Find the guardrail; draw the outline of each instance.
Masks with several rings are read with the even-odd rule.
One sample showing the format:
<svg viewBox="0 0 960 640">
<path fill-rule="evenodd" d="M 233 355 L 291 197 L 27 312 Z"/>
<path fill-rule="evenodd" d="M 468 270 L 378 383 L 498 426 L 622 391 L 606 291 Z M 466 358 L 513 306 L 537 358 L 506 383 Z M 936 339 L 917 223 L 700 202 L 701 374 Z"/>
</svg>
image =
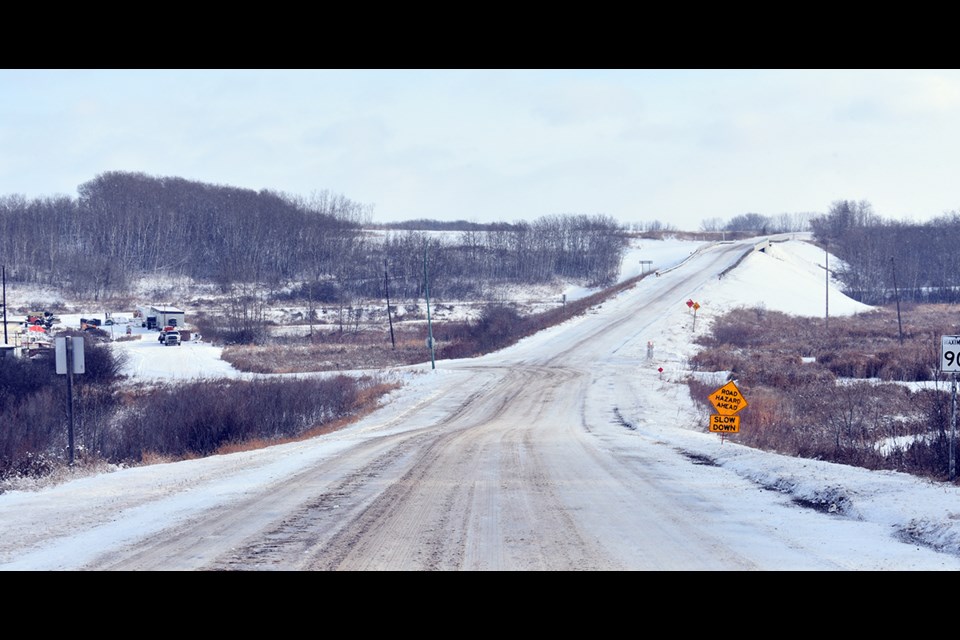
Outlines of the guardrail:
<svg viewBox="0 0 960 640">
<path fill-rule="evenodd" d="M 687 257 L 677 264 L 665 269 L 659 269 L 655 272 L 658 276 L 667 273 L 680 267 L 701 253 L 722 244 L 731 244 L 735 241 L 716 241 L 699 247 L 689 254 Z"/>
<path fill-rule="evenodd" d="M 741 264 L 746 257 L 757 251 L 764 251 L 772 246 L 772 241 L 769 239 L 765 239 L 744 252 L 734 263 L 725 269 L 719 274 L 718 278 L 721 279 L 728 273 Z M 785 241 L 788 239 L 778 240 L 781 241 Z"/>
<path fill-rule="evenodd" d="M 738 258 L 736 262 L 722 271 L 719 275 L 720 279 L 729 272 L 741 264 L 744 259 L 749 255 L 758 251 L 764 251 L 772 246 L 773 242 L 785 242 L 791 240 L 795 234 L 779 234 L 775 239 L 767 238 L 758 242 L 748 249 Z M 735 244 L 734 240 L 728 241 L 716 241 L 699 247 L 683 260 L 679 263 L 668 268 L 657 270 L 656 275 L 667 273 L 682 266 L 687 262 L 703 252 L 725 244 Z"/>
</svg>

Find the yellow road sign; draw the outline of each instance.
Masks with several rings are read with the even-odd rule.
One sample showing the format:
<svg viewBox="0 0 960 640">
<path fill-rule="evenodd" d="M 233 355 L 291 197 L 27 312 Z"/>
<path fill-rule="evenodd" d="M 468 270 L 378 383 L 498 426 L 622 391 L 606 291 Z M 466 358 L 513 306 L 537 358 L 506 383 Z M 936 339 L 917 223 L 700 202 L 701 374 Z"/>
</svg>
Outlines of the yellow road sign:
<svg viewBox="0 0 960 640">
<path fill-rule="evenodd" d="M 747 406 L 747 402 L 733 381 L 731 381 L 713 392 L 709 397 L 718 414 L 732 416 Z"/>
<path fill-rule="evenodd" d="M 740 417 L 735 415 L 727 415 L 713 414 L 710 418 L 710 431 L 724 433 L 740 433 Z"/>
</svg>

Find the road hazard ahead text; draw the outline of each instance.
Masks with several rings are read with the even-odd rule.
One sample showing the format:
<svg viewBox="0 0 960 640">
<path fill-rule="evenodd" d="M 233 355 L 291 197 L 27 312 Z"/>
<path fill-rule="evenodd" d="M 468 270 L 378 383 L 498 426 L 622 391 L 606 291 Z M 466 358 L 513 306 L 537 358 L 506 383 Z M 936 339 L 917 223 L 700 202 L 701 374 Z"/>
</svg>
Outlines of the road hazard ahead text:
<svg viewBox="0 0 960 640">
<path fill-rule="evenodd" d="M 708 398 L 719 414 L 731 416 L 735 414 L 747 406 L 746 400 L 732 380 L 712 393 Z"/>
</svg>

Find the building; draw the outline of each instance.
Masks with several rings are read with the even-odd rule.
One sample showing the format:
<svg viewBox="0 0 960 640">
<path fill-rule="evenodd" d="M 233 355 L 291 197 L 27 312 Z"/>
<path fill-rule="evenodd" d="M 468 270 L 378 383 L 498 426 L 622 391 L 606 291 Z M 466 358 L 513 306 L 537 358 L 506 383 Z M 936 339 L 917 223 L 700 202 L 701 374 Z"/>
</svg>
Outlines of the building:
<svg viewBox="0 0 960 640">
<path fill-rule="evenodd" d="M 6 344 L 19 346 L 24 341 L 25 323 L 23 318 L 15 321 L 8 318 L 5 325 L 1 316 L 0 318 L 0 345 L 4 345 L 4 335 L 6 335 Z"/>
<path fill-rule="evenodd" d="M 141 326 L 150 329 L 161 329 L 167 326 L 173 326 L 181 328 L 185 325 L 185 311 L 174 307 L 162 306 L 145 306 L 138 309 L 140 316 Z"/>
</svg>

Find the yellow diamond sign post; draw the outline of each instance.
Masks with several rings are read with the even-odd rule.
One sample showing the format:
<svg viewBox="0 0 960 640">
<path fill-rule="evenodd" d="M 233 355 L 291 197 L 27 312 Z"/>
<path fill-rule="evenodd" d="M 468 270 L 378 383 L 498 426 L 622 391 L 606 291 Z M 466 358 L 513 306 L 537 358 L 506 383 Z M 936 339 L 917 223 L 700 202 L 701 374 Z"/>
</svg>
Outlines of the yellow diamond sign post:
<svg viewBox="0 0 960 640">
<path fill-rule="evenodd" d="M 713 392 L 708 398 L 718 413 L 711 416 L 710 425 L 710 432 L 729 433 L 739 433 L 740 427 L 740 418 L 736 414 L 749 405 L 734 382 L 730 381 Z"/>
</svg>

